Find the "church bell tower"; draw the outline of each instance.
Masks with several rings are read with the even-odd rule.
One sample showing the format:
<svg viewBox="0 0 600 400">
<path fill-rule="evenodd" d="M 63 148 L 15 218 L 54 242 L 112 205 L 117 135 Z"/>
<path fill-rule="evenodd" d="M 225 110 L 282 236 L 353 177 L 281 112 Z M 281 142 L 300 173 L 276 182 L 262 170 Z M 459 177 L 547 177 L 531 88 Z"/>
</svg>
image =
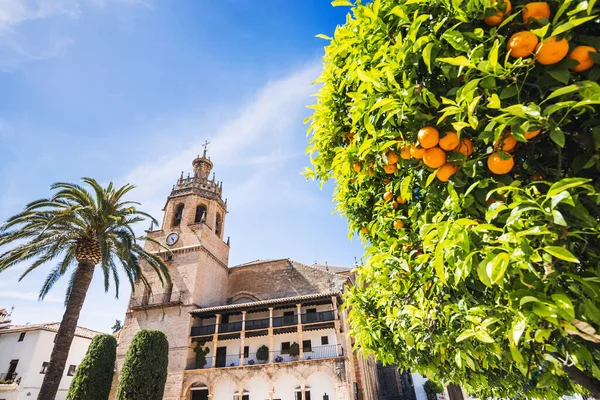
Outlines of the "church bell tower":
<svg viewBox="0 0 600 400">
<path fill-rule="evenodd" d="M 163 285 L 154 271 L 142 263 L 144 274 L 151 287 L 151 291 L 146 290 L 141 282 L 136 284 L 129 303 L 123 328 L 120 333 L 117 355 L 118 371 L 122 366 L 127 350 L 135 334 L 142 329 L 162 330 L 169 340 L 169 359 L 167 383 L 163 399 L 179 399 L 183 372 L 189 364 L 193 364 L 195 357 L 190 340 L 190 331 L 192 324 L 191 309 L 225 303 L 227 295 L 229 240 L 223 241 L 227 203 L 222 199 L 223 184 L 215 179 L 212 160 L 207 156 L 206 143 L 203 154 L 192 161 L 193 173 L 185 177 L 183 172 L 173 187 L 165 205 L 161 229 L 151 228 L 145 233 L 157 243 L 146 241 L 145 249 L 162 257 L 168 266 L 172 283 Z M 110 399 L 114 398 L 116 392 L 114 387 Z"/>
</svg>

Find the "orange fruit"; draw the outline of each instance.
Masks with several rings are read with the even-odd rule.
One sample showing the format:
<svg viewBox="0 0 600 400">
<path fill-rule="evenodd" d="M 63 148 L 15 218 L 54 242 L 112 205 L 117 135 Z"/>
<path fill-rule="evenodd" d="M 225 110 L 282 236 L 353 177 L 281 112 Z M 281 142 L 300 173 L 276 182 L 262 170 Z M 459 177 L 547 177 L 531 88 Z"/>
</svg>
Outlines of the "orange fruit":
<svg viewBox="0 0 600 400">
<path fill-rule="evenodd" d="M 425 153 L 426 149 L 417 147 L 417 145 L 412 145 L 410 149 L 410 153 L 413 158 L 418 159 L 422 159 Z"/>
<path fill-rule="evenodd" d="M 559 41 L 557 41 L 556 37 L 551 37 L 536 45 L 536 61 L 544 65 L 551 65 L 557 63 L 563 59 L 568 53 L 569 47 L 568 41 L 564 38 Z"/>
<path fill-rule="evenodd" d="M 499 149 L 505 152 L 512 152 L 517 144 L 517 140 L 512 136 L 513 135 L 509 132 L 503 135 L 499 140 L 494 142 L 494 147 Z"/>
<path fill-rule="evenodd" d="M 396 199 L 396 201 L 400 204 L 406 204 L 407 202 L 408 201 L 401 196 L 398 196 Z"/>
<path fill-rule="evenodd" d="M 579 65 L 569 68 L 573 71 L 577 72 L 581 72 L 586 70 L 590 68 L 594 65 L 594 60 L 590 56 L 590 52 L 597 52 L 597 50 L 590 46 L 578 46 L 573 49 L 569 55 L 569 58 L 578 61 Z"/>
<path fill-rule="evenodd" d="M 348 133 L 343 137 L 350 142 L 352 142 L 354 139 L 355 134 L 354 132 L 350 132 Z"/>
<path fill-rule="evenodd" d="M 511 171 L 514 166 L 514 160 L 512 156 L 506 160 L 502 159 L 498 153 L 499 152 L 495 152 L 490 155 L 487 162 L 488 168 L 492 173 L 500 175 L 505 174 Z"/>
<path fill-rule="evenodd" d="M 354 171 L 358 173 L 361 172 L 363 164 L 362 163 L 357 161 L 358 162 L 354 162 L 352 167 Z"/>
<path fill-rule="evenodd" d="M 361 231 L 361 233 L 365 234 L 369 232 L 368 228 L 366 227 L 362 227 L 360 231 Z"/>
<path fill-rule="evenodd" d="M 386 154 L 388 165 L 395 164 L 398 162 L 399 158 L 399 156 L 394 152 L 390 150 Z"/>
<path fill-rule="evenodd" d="M 473 153 L 473 144 L 471 140 L 467 138 L 462 138 L 461 141 L 460 147 L 456 150 L 459 152 L 468 157 L 469 156 Z"/>
<path fill-rule="evenodd" d="M 510 38 L 507 44 L 507 48 L 511 57 L 518 58 L 522 58 L 529 57 L 534 51 L 539 42 L 538 37 L 534 34 L 528 31 L 522 31 L 513 34 Z"/>
<path fill-rule="evenodd" d="M 423 161 L 428 167 L 436 169 L 440 167 L 446 163 L 446 153 L 442 149 L 438 147 L 433 147 L 435 148 L 427 149 L 423 157 Z"/>
<path fill-rule="evenodd" d="M 392 181 L 390 179 L 386 179 L 382 182 L 386 185 Z"/>
<path fill-rule="evenodd" d="M 536 129 L 538 130 L 529 131 L 525 133 L 525 138 L 529 140 L 537 136 L 541 131 L 541 129 Z"/>
<path fill-rule="evenodd" d="M 533 174 L 532 179 L 536 181 L 540 181 L 544 179 L 542 175 L 539 173 L 537 172 Z"/>
<path fill-rule="evenodd" d="M 404 224 L 402 220 L 396 220 L 393 225 L 395 229 L 402 229 L 404 226 Z"/>
<path fill-rule="evenodd" d="M 375 173 L 373 168 L 371 167 L 369 167 L 369 175 L 371 176 L 375 175 L 373 174 Z"/>
<path fill-rule="evenodd" d="M 532 2 L 527 4 L 526 5 L 522 12 L 523 21 L 526 23 L 531 23 L 530 18 L 538 21 L 542 19 L 550 20 L 551 11 L 548 2 Z"/>
<path fill-rule="evenodd" d="M 393 193 L 392 193 L 388 191 L 384 193 L 383 198 L 386 202 L 392 201 L 394 197 Z"/>
<path fill-rule="evenodd" d="M 388 174 L 392 174 L 396 172 L 397 170 L 397 165 L 395 164 L 391 164 L 393 165 L 386 165 L 383 167 L 384 171 Z"/>
<path fill-rule="evenodd" d="M 410 146 L 406 145 L 403 145 L 401 149 L 400 155 L 402 159 L 409 160 L 411 157 L 411 150 Z"/>
<path fill-rule="evenodd" d="M 458 170 L 458 166 L 455 165 L 451 163 L 447 162 L 442 167 L 437 170 L 436 176 L 440 181 L 444 182 L 448 182 L 451 176 L 455 174 Z"/>
<path fill-rule="evenodd" d="M 399 205 L 396 201 L 393 201 L 392 204 L 393 209 L 397 209 Z"/>
<path fill-rule="evenodd" d="M 502 3 L 505 4 L 505 10 L 504 12 L 500 9 L 497 8 L 495 14 L 490 16 L 484 17 L 484 23 L 485 23 L 489 26 L 497 26 L 501 24 L 505 16 L 509 14 L 512 8 L 511 1 L 507 0 Z"/>
<path fill-rule="evenodd" d="M 423 148 L 427 149 L 432 148 L 438 144 L 439 140 L 439 131 L 433 127 L 429 126 L 423 128 L 419 130 L 418 135 L 418 139 L 419 143 Z"/>
<path fill-rule="evenodd" d="M 444 137 L 439 140 L 439 147 L 440 147 L 444 150 L 448 151 L 452 151 L 456 149 L 458 147 L 459 143 L 458 135 L 454 132 L 449 131 L 451 132 L 446 132 Z"/>
</svg>

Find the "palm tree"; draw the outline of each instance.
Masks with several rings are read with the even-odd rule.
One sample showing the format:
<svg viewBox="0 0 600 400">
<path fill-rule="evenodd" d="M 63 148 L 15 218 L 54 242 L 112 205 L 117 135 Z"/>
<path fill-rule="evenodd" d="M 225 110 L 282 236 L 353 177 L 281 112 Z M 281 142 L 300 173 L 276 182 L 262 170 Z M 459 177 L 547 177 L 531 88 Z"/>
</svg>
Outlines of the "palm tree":
<svg viewBox="0 0 600 400">
<path fill-rule="evenodd" d="M 156 272 L 162 283 L 171 281 L 168 270 L 161 257 L 144 250 L 137 240 L 150 238 L 136 238 L 132 225 L 148 218 L 156 222 L 151 216 L 134 208 L 138 203 L 123 200 L 123 197 L 135 186 L 128 184 L 116 189 L 111 182 L 105 189 L 90 177 L 81 180 L 92 188 L 91 192 L 79 185 L 68 183 L 56 183 L 50 187 L 57 192 L 50 198 L 37 200 L 27 205 L 22 212 L 10 218 L 0 226 L 0 247 L 11 243 L 12 247 L 0 255 L 0 272 L 27 260 L 33 261 L 28 269 L 21 275 L 20 279 L 47 262 L 58 261 L 47 277 L 38 296 L 42 300 L 57 280 L 67 273 L 71 274 L 65 300 L 65 312 L 56 337 L 47 372 L 44 378 L 38 400 L 54 400 L 61 380 L 81 309 L 95 269 L 98 265 L 103 274 L 105 290 L 108 291 L 111 278 L 114 282 L 117 298 L 119 286 L 119 264 L 133 288 L 134 282 L 142 282 L 149 291 L 150 286 L 144 275 L 139 261 L 142 260 Z"/>
</svg>

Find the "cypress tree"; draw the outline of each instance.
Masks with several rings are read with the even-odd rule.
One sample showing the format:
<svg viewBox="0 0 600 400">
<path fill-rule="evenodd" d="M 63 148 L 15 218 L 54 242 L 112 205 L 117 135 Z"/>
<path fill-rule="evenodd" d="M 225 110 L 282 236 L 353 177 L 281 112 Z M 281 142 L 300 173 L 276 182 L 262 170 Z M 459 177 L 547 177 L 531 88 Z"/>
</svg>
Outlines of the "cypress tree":
<svg viewBox="0 0 600 400">
<path fill-rule="evenodd" d="M 167 376 L 168 356 L 168 342 L 165 334 L 161 331 L 143 330 L 136 334 L 127 353 L 121 373 L 116 399 L 119 400 L 162 400 L 164 389 Z"/>
<path fill-rule="evenodd" d="M 117 343 L 116 339 L 111 335 L 98 335 L 92 339 L 86 354 L 78 368 L 74 378 L 71 383 L 67 397 L 67 400 L 107 400 L 110 393 L 115 364 Z"/>
</svg>

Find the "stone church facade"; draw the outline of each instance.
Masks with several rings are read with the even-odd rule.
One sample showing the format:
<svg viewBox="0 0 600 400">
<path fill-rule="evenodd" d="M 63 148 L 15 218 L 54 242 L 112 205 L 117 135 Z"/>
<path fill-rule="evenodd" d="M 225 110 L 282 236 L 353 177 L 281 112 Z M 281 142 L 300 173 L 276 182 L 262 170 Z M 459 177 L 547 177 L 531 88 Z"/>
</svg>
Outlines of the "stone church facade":
<svg viewBox="0 0 600 400">
<path fill-rule="evenodd" d="M 371 400 L 381 399 L 378 367 L 372 360 L 363 358 L 352 351 L 352 340 L 348 334 L 347 312 L 341 308 L 343 291 L 352 278 L 349 268 L 320 265 L 307 265 L 288 259 L 255 261 L 232 267 L 228 266 L 229 240 L 225 241 L 223 234 L 228 204 L 222 199 L 222 184 L 210 176 L 213 165 L 205 153 L 193 161 L 194 173 L 186 178 L 180 177 L 166 201 L 161 229 L 150 228 L 147 235 L 158 243 L 147 241 L 146 248 L 164 258 L 170 269 L 172 285 L 163 285 L 151 270 L 144 271 L 152 289 L 148 294 L 140 282 L 131 298 L 119 339 L 117 354 L 117 372 L 110 399 L 115 397 L 117 379 L 134 334 L 143 329 L 162 330 L 169 340 L 168 376 L 163 398 L 169 400 Z"/>
</svg>

